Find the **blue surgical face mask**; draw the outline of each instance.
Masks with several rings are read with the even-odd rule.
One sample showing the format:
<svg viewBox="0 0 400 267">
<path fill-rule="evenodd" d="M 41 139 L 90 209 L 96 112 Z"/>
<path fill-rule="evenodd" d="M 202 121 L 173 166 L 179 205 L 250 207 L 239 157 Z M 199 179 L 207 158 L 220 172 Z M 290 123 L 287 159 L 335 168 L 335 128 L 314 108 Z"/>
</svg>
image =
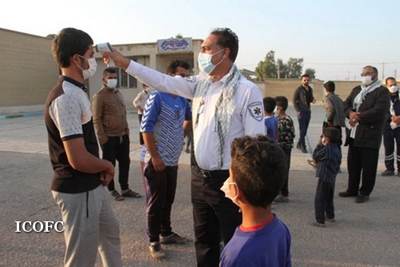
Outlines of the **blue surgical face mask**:
<svg viewBox="0 0 400 267">
<path fill-rule="evenodd" d="M 215 65 L 211 62 L 213 56 L 219 53 L 225 49 L 222 49 L 217 52 L 213 54 L 211 54 L 199 53 L 198 58 L 198 64 L 200 71 L 201 71 L 207 74 L 211 74 L 212 72 L 215 68 L 218 65 L 222 62 L 222 58 L 220 62 Z"/>
</svg>

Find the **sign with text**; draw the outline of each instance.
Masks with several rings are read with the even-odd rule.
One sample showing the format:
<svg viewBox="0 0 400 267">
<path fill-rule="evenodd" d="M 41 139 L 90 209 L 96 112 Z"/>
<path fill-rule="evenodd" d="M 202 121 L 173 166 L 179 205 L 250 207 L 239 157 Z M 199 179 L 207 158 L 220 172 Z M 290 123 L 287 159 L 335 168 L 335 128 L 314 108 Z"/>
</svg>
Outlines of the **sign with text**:
<svg viewBox="0 0 400 267">
<path fill-rule="evenodd" d="M 190 38 L 172 38 L 168 39 L 162 39 L 157 41 L 157 47 L 158 53 L 168 53 L 179 52 L 192 51 L 192 39 Z"/>
</svg>

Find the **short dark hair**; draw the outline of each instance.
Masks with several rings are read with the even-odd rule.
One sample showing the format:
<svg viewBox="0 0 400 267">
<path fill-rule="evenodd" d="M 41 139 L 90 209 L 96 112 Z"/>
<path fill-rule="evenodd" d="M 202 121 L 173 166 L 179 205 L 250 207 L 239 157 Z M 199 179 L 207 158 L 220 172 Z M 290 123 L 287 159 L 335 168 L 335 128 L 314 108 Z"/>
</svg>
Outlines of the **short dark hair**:
<svg viewBox="0 0 400 267">
<path fill-rule="evenodd" d="M 332 81 L 328 81 L 324 83 L 324 87 L 326 90 L 326 91 L 330 92 L 334 92 L 335 90 L 335 83 Z"/>
<path fill-rule="evenodd" d="M 388 80 L 392 80 L 396 81 L 397 80 L 393 77 L 387 77 L 385 80 L 385 85 L 387 85 L 388 81 Z"/>
<path fill-rule="evenodd" d="M 93 41 L 91 37 L 85 32 L 74 28 L 63 28 L 59 33 L 52 41 L 52 54 L 60 68 L 65 68 L 70 66 L 70 57 L 76 54 L 83 56 L 88 49 L 90 45 L 93 45 Z"/>
<path fill-rule="evenodd" d="M 276 98 L 275 96 L 276 106 L 278 106 L 282 107 L 282 109 L 286 111 L 288 107 L 288 99 L 284 96 L 277 96 Z"/>
<path fill-rule="evenodd" d="M 323 135 L 329 139 L 332 144 L 340 144 L 340 132 L 337 128 L 333 127 L 326 127 L 323 131 Z"/>
<path fill-rule="evenodd" d="M 181 67 L 187 70 L 191 69 L 190 68 L 190 64 L 187 61 L 178 59 L 175 59 L 171 61 L 167 67 L 167 73 L 170 73 L 175 74 L 178 67 Z"/>
<path fill-rule="evenodd" d="M 378 73 L 378 72 L 377 68 L 370 65 L 366 65 L 368 66 L 363 67 L 363 69 L 368 68 L 372 68 L 377 75 Z"/>
<path fill-rule="evenodd" d="M 229 59 L 233 62 L 235 62 L 238 53 L 239 45 L 239 40 L 237 35 L 229 28 L 216 28 L 210 33 L 217 36 L 218 38 L 217 45 L 221 46 L 223 48 L 229 48 L 230 50 Z"/>
<path fill-rule="evenodd" d="M 264 111 L 270 113 L 272 113 L 274 110 L 276 106 L 276 102 L 274 98 L 270 97 L 264 97 L 263 99 Z"/>
<path fill-rule="evenodd" d="M 309 78 L 309 75 L 308 74 L 304 74 L 303 75 L 302 74 L 300 78 L 301 80 L 304 76 L 305 77 Z"/>
<path fill-rule="evenodd" d="M 287 169 L 286 156 L 282 149 L 265 135 L 261 135 L 254 137 L 246 136 L 234 139 L 231 145 L 231 170 L 234 177 L 234 181 L 248 202 L 253 206 L 262 207 L 266 207 L 270 205 L 278 194 L 284 182 Z"/>
<path fill-rule="evenodd" d="M 103 77 L 104 77 L 109 73 L 113 74 L 117 72 L 116 71 L 113 67 L 106 67 L 108 68 L 104 69 L 103 73 Z"/>
</svg>

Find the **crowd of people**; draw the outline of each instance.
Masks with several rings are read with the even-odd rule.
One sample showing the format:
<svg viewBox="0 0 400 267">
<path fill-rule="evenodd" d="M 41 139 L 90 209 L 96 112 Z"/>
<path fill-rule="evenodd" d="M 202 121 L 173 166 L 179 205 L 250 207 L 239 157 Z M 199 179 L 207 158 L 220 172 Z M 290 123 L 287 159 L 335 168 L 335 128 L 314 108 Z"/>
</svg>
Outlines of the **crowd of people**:
<svg viewBox="0 0 400 267">
<path fill-rule="evenodd" d="M 291 235 L 289 230 L 272 210 L 273 203 L 289 203 L 289 174 L 292 150 L 296 135 L 293 120 L 286 112 L 289 102 L 285 96 L 263 97 L 257 86 L 242 76 L 235 63 L 239 48 L 238 36 L 228 28 L 219 28 L 212 31 L 203 41 L 198 58 L 199 75 L 189 76 L 190 65 L 184 60 L 172 60 L 164 74 L 141 65 L 116 51 L 102 53 L 106 64 L 112 59 L 116 65 L 145 84 L 142 91 L 133 102 L 139 113 L 142 175 L 146 193 L 146 216 L 150 255 L 155 259 L 165 258 L 166 252 L 161 244 L 185 243 L 186 239 L 172 231 L 170 216 L 177 184 L 178 162 L 185 136 L 193 135 L 191 147 L 186 148 L 191 154 L 191 197 L 197 266 L 291 266 Z M 102 74 L 103 88 L 94 95 L 91 106 L 84 80 L 92 76 L 96 70 L 92 38 L 85 32 L 72 28 L 64 28 L 53 40 L 52 51 L 61 71 L 60 82 L 50 91 L 45 107 L 45 121 L 49 138 L 50 156 L 54 171 L 51 191 L 62 215 L 66 245 L 64 266 L 94 266 L 98 251 L 105 266 L 122 266 L 119 224 L 111 207 L 110 198 L 119 201 L 127 197 L 140 198 L 140 194 L 130 188 L 128 182 L 130 161 L 129 154 L 129 130 L 123 98 L 117 87 L 116 71 L 107 67 Z M 315 221 L 310 224 L 325 228 L 325 221 L 335 222 L 334 198 L 335 180 L 341 164 L 342 127 L 346 129 L 345 145 L 349 145 L 347 167 L 349 173 L 347 190 L 339 193 L 339 197 L 355 197 L 358 204 L 368 200 L 375 183 L 379 149 L 384 130 L 386 171 L 381 175 L 394 175 L 394 139 L 399 143 L 400 108 L 398 91 L 395 79 L 389 76 L 384 87 L 378 79 L 378 71 L 373 66 L 365 66 L 362 73 L 362 84 L 354 88 L 344 102 L 335 93 L 335 84 L 331 81 L 324 83 L 326 116 L 322 126 L 321 137 L 313 152 L 313 159 L 309 161 L 316 169 Z M 301 75 L 301 85 L 294 91 L 293 102 L 299 125 L 299 137 L 296 147 L 307 154 L 306 137 L 311 117 L 310 104 L 315 103 L 309 75 Z M 114 165 L 118 162 L 120 191 L 116 190 L 114 180 Z M 98 142 L 103 152 L 100 160 Z M 147 88 L 155 88 L 152 93 Z"/>
</svg>

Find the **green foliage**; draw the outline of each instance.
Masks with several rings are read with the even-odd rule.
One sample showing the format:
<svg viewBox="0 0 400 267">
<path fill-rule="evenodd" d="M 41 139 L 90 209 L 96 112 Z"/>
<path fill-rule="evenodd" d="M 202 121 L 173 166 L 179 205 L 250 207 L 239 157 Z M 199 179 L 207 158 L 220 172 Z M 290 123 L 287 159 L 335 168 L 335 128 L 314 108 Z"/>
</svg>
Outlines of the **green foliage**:
<svg viewBox="0 0 400 267">
<path fill-rule="evenodd" d="M 255 70 L 256 76 L 256 81 L 262 81 L 268 78 L 298 78 L 302 75 L 303 63 L 303 58 L 291 58 L 285 63 L 280 59 L 275 60 L 275 51 L 271 50 L 267 54 L 264 61 L 260 61 L 257 66 Z M 310 78 L 315 78 L 315 70 L 310 68 L 306 70 L 306 73 L 310 75 Z"/>
</svg>

